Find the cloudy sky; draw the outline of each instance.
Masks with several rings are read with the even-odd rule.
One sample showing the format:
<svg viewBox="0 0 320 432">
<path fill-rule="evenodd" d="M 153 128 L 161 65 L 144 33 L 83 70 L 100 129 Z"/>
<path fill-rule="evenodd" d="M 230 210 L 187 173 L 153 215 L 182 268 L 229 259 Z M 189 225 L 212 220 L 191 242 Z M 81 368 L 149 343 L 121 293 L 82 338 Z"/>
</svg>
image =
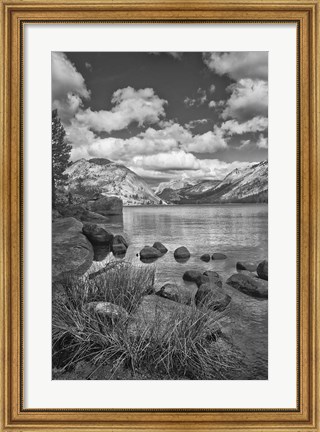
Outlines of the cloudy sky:
<svg viewBox="0 0 320 432">
<path fill-rule="evenodd" d="M 53 52 L 52 57 L 52 106 L 57 109 L 73 148 L 71 157 L 73 161 L 83 158 L 103 157 L 125 165 L 147 180 L 152 185 L 174 178 L 187 177 L 222 178 L 235 167 L 251 162 L 257 162 L 268 158 L 268 54 L 264 52 L 149 53 Z"/>
</svg>

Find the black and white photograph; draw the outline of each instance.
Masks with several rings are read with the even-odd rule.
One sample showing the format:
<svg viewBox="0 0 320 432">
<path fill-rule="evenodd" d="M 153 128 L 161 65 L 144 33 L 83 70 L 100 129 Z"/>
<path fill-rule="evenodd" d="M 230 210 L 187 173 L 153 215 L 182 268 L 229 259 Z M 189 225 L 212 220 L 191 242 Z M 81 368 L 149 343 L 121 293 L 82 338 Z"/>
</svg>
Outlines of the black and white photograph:
<svg viewBox="0 0 320 432">
<path fill-rule="evenodd" d="M 51 52 L 52 111 L 52 170 L 52 380 L 268 380 L 268 51 L 233 51 L 229 52 Z"/>
</svg>

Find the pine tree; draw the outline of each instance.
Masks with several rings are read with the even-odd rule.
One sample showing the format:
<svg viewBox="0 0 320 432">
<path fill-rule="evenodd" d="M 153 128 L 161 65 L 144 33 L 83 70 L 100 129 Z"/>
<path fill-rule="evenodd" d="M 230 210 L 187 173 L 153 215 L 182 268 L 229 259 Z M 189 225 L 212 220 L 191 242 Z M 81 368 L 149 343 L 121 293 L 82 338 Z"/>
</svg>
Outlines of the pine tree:
<svg viewBox="0 0 320 432">
<path fill-rule="evenodd" d="M 52 206 L 55 207 L 56 201 L 56 190 L 58 186 L 63 184 L 64 180 L 68 177 L 64 174 L 63 174 L 67 167 L 70 165 L 69 160 L 72 147 L 67 141 L 66 136 L 66 132 L 63 126 L 59 117 L 56 109 L 52 111 Z"/>
</svg>

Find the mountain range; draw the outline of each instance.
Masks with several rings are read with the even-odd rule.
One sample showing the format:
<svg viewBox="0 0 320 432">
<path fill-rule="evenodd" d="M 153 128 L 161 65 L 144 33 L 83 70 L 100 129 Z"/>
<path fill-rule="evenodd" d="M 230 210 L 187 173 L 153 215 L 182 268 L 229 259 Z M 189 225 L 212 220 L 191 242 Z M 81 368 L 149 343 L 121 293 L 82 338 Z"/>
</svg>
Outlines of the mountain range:
<svg viewBox="0 0 320 432">
<path fill-rule="evenodd" d="M 73 163 L 65 172 L 67 176 L 67 190 L 76 193 L 98 192 L 107 195 L 115 195 L 121 198 L 124 205 L 190 204 L 231 203 L 244 202 L 251 203 L 268 201 L 268 160 L 258 163 L 251 163 L 243 168 L 237 168 L 230 172 L 225 178 L 213 180 L 209 179 L 193 179 L 183 178 L 161 183 L 153 191 L 145 180 L 123 165 L 101 158 L 89 159 L 81 159 Z"/>
</svg>

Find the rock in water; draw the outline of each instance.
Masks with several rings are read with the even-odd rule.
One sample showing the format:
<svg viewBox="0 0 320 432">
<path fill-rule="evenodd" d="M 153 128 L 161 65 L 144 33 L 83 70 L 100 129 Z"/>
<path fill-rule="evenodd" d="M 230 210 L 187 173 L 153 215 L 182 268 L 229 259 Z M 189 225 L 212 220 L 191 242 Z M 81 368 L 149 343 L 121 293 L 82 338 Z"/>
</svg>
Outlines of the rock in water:
<svg viewBox="0 0 320 432">
<path fill-rule="evenodd" d="M 202 284 L 199 288 L 196 294 L 195 298 L 195 302 L 198 307 L 204 307 L 208 308 L 212 310 L 221 312 L 225 310 L 231 301 L 231 297 L 227 294 L 221 289 L 214 285 L 208 283 L 206 284 Z"/>
<path fill-rule="evenodd" d="M 161 252 L 157 249 L 153 247 L 149 246 L 144 246 L 144 247 L 140 252 L 140 258 L 143 260 L 153 259 L 158 258 L 162 256 Z"/>
<path fill-rule="evenodd" d="M 203 254 L 200 258 L 201 260 L 205 262 L 209 262 L 210 260 L 210 255 L 208 254 Z"/>
<path fill-rule="evenodd" d="M 257 273 L 260 278 L 266 280 L 268 280 L 268 260 L 263 260 L 265 261 L 260 262 L 257 268 Z"/>
<path fill-rule="evenodd" d="M 182 246 L 178 248 L 174 251 L 174 257 L 177 259 L 183 259 L 190 258 L 190 253 L 186 247 Z"/>
<path fill-rule="evenodd" d="M 212 258 L 212 260 L 223 260 L 227 258 L 227 256 L 225 254 L 221 253 L 213 253 Z"/>
<path fill-rule="evenodd" d="M 163 254 L 164 254 L 169 250 L 160 242 L 156 242 L 153 244 L 153 248 L 157 249 L 158 250 Z"/>
<path fill-rule="evenodd" d="M 103 196 L 101 195 L 98 199 L 94 200 L 88 202 L 87 205 L 88 210 L 101 214 L 105 216 L 122 214 L 123 208 L 123 204 L 121 199 L 115 196 Z"/>
<path fill-rule="evenodd" d="M 213 271 L 206 271 L 202 274 L 205 276 L 209 278 L 210 283 L 216 285 L 221 288 L 222 288 L 223 281 L 221 277 L 217 272 Z"/>
<path fill-rule="evenodd" d="M 100 226 L 96 224 L 84 224 L 82 231 L 84 233 L 91 243 L 96 244 L 103 244 L 108 245 L 112 243 L 113 238 L 113 234 L 107 231 L 103 228 Z"/>
<path fill-rule="evenodd" d="M 250 272 L 255 272 L 257 269 L 257 264 L 256 264 L 249 262 L 237 262 L 236 265 L 236 269 L 239 271 L 246 271 L 246 270 Z"/>
<path fill-rule="evenodd" d="M 226 283 L 236 289 L 250 296 L 264 299 L 268 298 L 268 283 L 265 281 L 257 277 L 255 278 L 243 273 L 237 273 L 228 278 Z"/>
<path fill-rule="evenodd" d="M 88 270 L 92 263 L 94 254 L 92 245 L 82 232 L 83 223 L 73 218 L 60 218 L 52 223 L 52 277 L 53 281 L 58 281 L 69 275 L 82 275 Z"/>
</svg>

